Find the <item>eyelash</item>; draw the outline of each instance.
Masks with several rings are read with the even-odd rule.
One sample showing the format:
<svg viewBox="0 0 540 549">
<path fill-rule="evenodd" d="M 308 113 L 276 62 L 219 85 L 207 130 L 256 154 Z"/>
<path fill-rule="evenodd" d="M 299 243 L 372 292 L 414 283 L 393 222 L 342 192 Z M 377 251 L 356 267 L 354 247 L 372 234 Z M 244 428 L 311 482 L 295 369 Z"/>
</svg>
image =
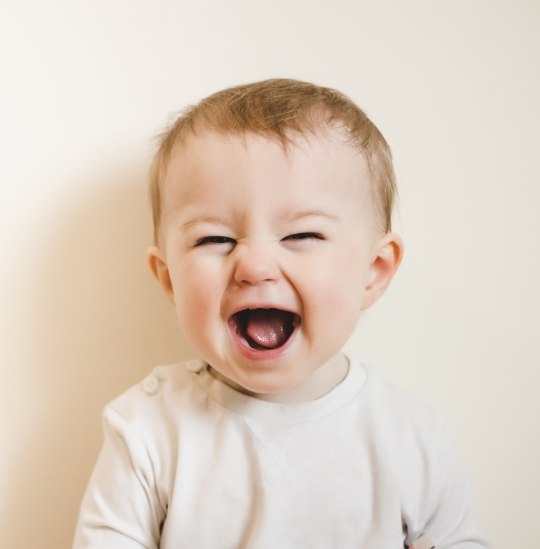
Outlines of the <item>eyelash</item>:
<svg viewBox="0 0 540 549">
<path fill-rule="evenodd" d="M 202 246 L 210 244 L 217 244 L 215 245 L 224 244 L 236 244 L 235 240 L 229 237 L 219 236 L 208 236 L 198 239 L 195 244 L 195 247 Z"/>
<path fill-rule="evenodd" d="M 198 247 L 208 245 L 236 244 L 236 240 L 232 238 L 223 236 L 206 236 L 198 239 L 195 243 L 194 247 Z M 321 233 L 313 232 L 302 232 L 289 235 L 283 238 L 282 241 L 318 240 L 327 240 Z"/>
<path fill-rule="evenodd" d="M 282 240 L 287 241 L 294 240 L 292 241 L 308 239 L 319 240 L 325 240 L 325 238 L 321 233 L 311 232 L 301 232 L 303 233 L 298 233 L 287 236 Z"/>
</svg>

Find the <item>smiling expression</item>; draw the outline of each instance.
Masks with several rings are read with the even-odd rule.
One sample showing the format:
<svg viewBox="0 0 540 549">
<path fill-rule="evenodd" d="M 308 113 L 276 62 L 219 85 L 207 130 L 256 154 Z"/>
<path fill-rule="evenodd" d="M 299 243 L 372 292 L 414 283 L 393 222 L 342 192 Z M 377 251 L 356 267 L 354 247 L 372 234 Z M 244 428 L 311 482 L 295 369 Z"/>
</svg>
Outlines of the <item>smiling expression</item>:
<svg viewBox="0 0 540 549">
<path fill-rule="evenodd" d="M 348 366 L 339 351 L 350 336 L 361 312 L 383 292 L 399 261 L 400 246 L 395 236 L 383 234 L 377 223 L 370 198 L 368 169 L 363 155 L 345 141 L 340 131 L 333 129 L 316 136 L 294 138 L 286 149 L 278 142 L 253 134 L 226 136 L 210 132 L 194 136 L 173 155 L 163 185 L 163 211 L 159 247 L 149 249 L 150 266 L 173 303 L 184 334 L 218 375 L 230 384 L 262 398 L 281 400 L 305 400 L 319 397 L 340 382 Z M 385 255 L 393 258 L 390 267 L 385 263 Z"/>
</svg>

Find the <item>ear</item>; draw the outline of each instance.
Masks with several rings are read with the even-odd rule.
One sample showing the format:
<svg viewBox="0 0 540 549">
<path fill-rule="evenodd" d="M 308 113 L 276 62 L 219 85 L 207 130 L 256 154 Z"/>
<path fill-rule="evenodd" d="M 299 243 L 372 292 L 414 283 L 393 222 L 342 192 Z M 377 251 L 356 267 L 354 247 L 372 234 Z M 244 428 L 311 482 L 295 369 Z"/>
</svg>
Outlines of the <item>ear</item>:
<svg viewBox="0 0 540 549">
<path fill-rule="evenodd" d="M 154 276 L 164 291 L 168 299 L 172 302 L 174 302 L 174 294 L 171 281 L 168 267 L 164 255 L 157 246 L 151 246 L 147 252 L 147 261 L 151 271 Z"/>
<path fill-rule="evenodd" d="M 394 233 L 388 233 L 377 242 L 374 250 L 362 301 L 362 311 L 368 308 L 379 299 L 386 290 L 398 268 L 402 258 L 403 252 L 403 243 L 400 237 Z"/>
</svg>

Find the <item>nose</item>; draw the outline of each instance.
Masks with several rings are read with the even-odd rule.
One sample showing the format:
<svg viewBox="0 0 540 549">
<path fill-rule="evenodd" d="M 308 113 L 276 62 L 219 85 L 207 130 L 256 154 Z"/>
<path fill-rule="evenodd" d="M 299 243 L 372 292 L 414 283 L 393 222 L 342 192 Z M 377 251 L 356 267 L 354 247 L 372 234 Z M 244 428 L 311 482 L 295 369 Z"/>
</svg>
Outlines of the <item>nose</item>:
<svg viewBox="0 0 540 549">
<path fill-rule="evenodd" d="M 280 270 L 275 258 L 272 253 L 269 246 L 253 244 L 254 245 L 237 246 L 237 253 L 234 276 L 236 283 L 243 285 L 257 285 L 263 283 L 275 282 L 279 277 Z"/>
</svg>

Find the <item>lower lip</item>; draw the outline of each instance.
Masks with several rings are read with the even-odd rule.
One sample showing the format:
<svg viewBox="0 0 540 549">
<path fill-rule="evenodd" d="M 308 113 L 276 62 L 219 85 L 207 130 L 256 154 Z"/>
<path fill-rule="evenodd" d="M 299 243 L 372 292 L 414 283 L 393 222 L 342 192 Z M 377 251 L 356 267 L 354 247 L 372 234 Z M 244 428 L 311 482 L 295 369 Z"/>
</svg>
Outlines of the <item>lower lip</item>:
<svg viewBox="0 0 540 549">
<path fill-rule="evenodd" d="M 298 327 L 295 327 L 292 333 L 284 345 L 274 349 L 254 349 L 241 337 L 236 332 L 235 327 L 229 326 L 231 336 L 234 341 L 237 348 L 244 357 L 252 361 L 263 361 L 274 360 L 281 357 L 291 346 L 296 335 Z"/>
</svg>

